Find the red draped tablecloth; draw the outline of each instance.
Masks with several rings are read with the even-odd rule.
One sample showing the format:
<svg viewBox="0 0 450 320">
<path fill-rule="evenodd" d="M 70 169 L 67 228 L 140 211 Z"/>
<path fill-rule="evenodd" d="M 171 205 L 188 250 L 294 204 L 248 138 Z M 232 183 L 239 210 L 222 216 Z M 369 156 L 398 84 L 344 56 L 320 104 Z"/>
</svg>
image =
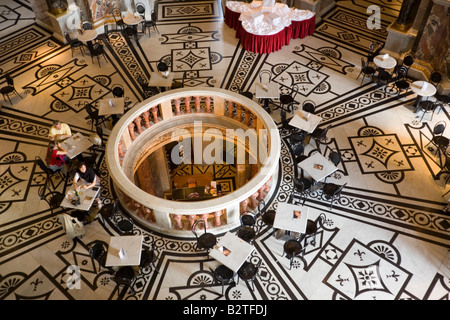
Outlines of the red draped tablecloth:
<svg viewBox="0 0 450 320">
<path fill-rule="evenodd" d="M 303 38 L 314 33 L 315 29 L 315 15 L 310 19 L 298 21 L 292 20 L 290 25 L 274 35 L 256 35 L 249 32 L 244 29 L 240 20 L 239 21 L 240 14 L 239 12 L 235 12 L 226 7 L 225 8 L 225 23 L 231 28 L 236 29 L 236 37 L 241 40 L 241 44 L 245 50 L 257 53 L 271 53 L 280 50 L 283 46 L 288 45 L 291 39 Z"/>
<path fill-rule="evenodd" d="M 232 11 L 232 10 L 225 6 L 225 23 L 231 28 L 236 29 L 237 25 L 240 24 L 239 17 L 241 13 Z"/>
<path fill-rule="evenodd" d="M 241 39 L 241 44 L 245 50 L 257 53 L 269 53 L 280 50 L 286 44 L 286 35 L 288 28 L 286 28 L 277 33 L 273 35 L 257 35 L 247 32 L 242 26 L 237 29 L 236 36 Z"/>
<path fill-rule="evenodd" d="M 315 14 L 313 17 L 307 20 L 298 21 L 292 20 L 291 22 L 292 34 L 292 38 L 294 39 L 299 38 L 303 38 L 314 33 L 315 29 Z"/>
</svg>

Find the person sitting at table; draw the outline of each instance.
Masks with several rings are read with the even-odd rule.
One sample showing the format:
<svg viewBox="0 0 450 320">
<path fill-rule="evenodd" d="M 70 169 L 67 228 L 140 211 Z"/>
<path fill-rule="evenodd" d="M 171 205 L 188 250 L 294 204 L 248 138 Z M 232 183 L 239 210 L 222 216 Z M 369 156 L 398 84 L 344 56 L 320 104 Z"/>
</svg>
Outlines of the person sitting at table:
<svg viewBox="0 0 450 320">
<path fill-rule="evenodd" d="M 69 159 L 67 155 L 67 151 L 62 148 L 59 142 L 55 141 L 50 141 L 47 151 L 46 160 L 47 166 L 54 171 L 58 170 L 59 169 L 61 170 L 64 175 L 66 172 L 65 164 L 69 163 Z"/>
<path fill-rule="evenodd" d="M 76 191 L 78 189 L 77 184 L 79 180 L 83 184 L 78 188 L 85 189 L 89 189 L 100 185 L 100 180 L 97 176 L 93 168 L 86 166 L 86 162 L 80 162 L 77 167 L 73 180 L 73 187 Z M 97 207 L 100 209 L 102 205 L 99 195 L 96 199 L 97 201 Z"/>
<path fill-rule="evenodd" d="M 72 136 L 71 130 L 69 126 L 65 123 L 60 122 L 62 121 L 56 120 L 53 124 L 51 128 L 49 130 L 49 134 L 48 136 L 51 141 L 55 140 L 59 142 L 64 140 Z"/>
</svg>

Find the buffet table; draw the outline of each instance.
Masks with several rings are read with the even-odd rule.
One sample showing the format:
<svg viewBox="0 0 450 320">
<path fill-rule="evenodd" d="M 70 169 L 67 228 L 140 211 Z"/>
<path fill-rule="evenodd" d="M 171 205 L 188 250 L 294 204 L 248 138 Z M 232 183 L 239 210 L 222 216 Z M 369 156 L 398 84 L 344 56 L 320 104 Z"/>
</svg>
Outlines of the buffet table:
<svg viewBox="0 0 450 320">
<path fill-rule="evenodd" d="M 225 23 L 230 27 L 236 30 L 236 37 L 240 39 L 242 45 L 245 50 L 257 53 L 269 53 L 280 50 L 284 46 L 289 44 L 290 39 L 303 38 L 312 34 L 315 30 L 315 13 L 308 10 L 301 10 L 287 7 L 287 5 L 279 3 L 269 7 L 262 5 L 262 1 L 254 1 L 251 3 L 245 3 L 237 1 L 227 1 L 225 9 Z"/>
</svg>

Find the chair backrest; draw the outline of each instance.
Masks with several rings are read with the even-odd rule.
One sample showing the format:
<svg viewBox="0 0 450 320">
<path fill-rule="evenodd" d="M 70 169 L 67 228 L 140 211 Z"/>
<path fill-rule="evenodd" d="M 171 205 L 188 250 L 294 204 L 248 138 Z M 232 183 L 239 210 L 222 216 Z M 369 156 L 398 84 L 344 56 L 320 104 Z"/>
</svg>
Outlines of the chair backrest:
<svg viewBox="0 0 450 320">
<path fill-rule="evenodd" d="M 116 84 L 116 86 L 115 84 L 112 90 L 112 94 L 113 92 L 114 97 L 123 97 L 124 95 L 124 88 L 120 85 Z"/>
<path fill-rule="evenodd" d="M 145 5 L 142 3 L 137 3 L 136 6 L 136 10 L 140 15 L 144 15 L 145 13 L 145 9 L 146 11 Z"/>
<path fill-rule="evenodd" d="M 398 79 L 405 78 L 408 72 L 409 69 L 410 68 L 404 65 L 403 65 L 399 67 L 397 71 L 397 77 Z"/>
<path fill-rule="evenodd" d="M 406 56 L 403 61 L 403 64 L 409 67 L 414 63 L 414 60 L 412 56 Z"/>
<path fill-rule="evenodd" d="M 157 20 L 157 13 L 154 11 L 152 11 L 151 15 L 151 19 L 155 24 Z"/>
<path fill-rule="evenodd" d="M 6 81 L 8 85 L 14 87 L 14 83 L 13 79 L 9 73 L 6 73 L 5 76 Z"/>
<path fill-rule="evenodd" d="M 305 100 L 303 103 L 302 108 L 305 112 L 314 113 L 315 111 L 315 103 L 310 100 Z"/>
<path fill-rule="evenodd" d="M 433 135 L 435 136 L 439 136 L 443 134 L 446 128 L 446 122 L 444 121 L 440 121 L 436 123 L 433 130 Z"/>
<path fill-rule="evenodd" d="M 241 225 L 244 226 L 254 226 L 256 222 L 256 215 L 253 213 L 249 211 L 245 211 L 240 214 Z"/>
<path fill-rule="evenodd" d="M 336 167 L 341 161 L 341 156 L 339 152 L 333 151 L 329 154 L 329 159 Z"/>
<path fill-rule="evenodd" d="M 92 24 L 90 22 L 86 21 L 85 20 L 82 24 L 82 28 L 85 30 L 92 30 Z"/>
<path fill-rule="evenodd" d="M 168 70 L 168 68 L 167 64 L 163 62 L 159 62 L 157 65 L 157 70 L 159 71 L 163 71 L 163 72 Z"/>
<path fill-rule="evenodd" d="M 365 58 L 361 58 L 361 65 L 362 69 L 365 69 L 366 67 L 366 63 L 364 59 Z"/>
<path fill-rule="evenodd" d="M 194 235 L 198 238 L 197 231 L 199 228 L 203 228 L 205 234 L 207 232 L 207 228 L 206 230 L 207 225 L 206 221 L 202 219 L 197 219 L 192 226 L 192 231 Z"/>
<path fill-rule="evenodd" d="M 107 36 L 109 32 L 109 30 L 108 23 L 104 23 L 104 32 Z"/>
<path fill-rule="evenodd" d="M 291 94 L 290 94 L 292 97 L 292 99 L 295 99 L 297 92 L 298 94 L 299 88 L 297 84 L 293 85 L 295 86 L 292 86 L 291 90 Z"/>
<path fill-rule="evenodd" d="M 295 177 L 293 177 L 293 179 L 294 187 L 297 191 L 302 192 L 306 190 L 311 186 L 309 184 L 309 186 L 305 184 L 302 180 Z"/>
<path fill-rule="evenodd" d="M 439 84 L 441 82 L 442 78 L 442 76 L 440 72 L 436 71 L 435 71 L 431 73 L 430 77 L 429 82 L 435 85 Z"/>
<path fill-rule="evenodd" d="M 87 41 L 87 45 L 90 53 L 91 55 L 93 54 L 95 49 L 94 48 L 93 43 L 91 41 Z"/>
<path fill-rule="evenodd" d="M 265 84 L 266 84 L 270 83 L 272 76 L 272 75 L 271 71 L 267 70 L 261 70 L 259 74 L 260 83 Z"/>
<path fill-rule="evenodd" d="M 73 44 L 73 42 L 70 36 L 66 31 L 64 34 L 64 36 L 66 40 L 69 44 L 70 45 L 72 46 Z"/>
</svg>

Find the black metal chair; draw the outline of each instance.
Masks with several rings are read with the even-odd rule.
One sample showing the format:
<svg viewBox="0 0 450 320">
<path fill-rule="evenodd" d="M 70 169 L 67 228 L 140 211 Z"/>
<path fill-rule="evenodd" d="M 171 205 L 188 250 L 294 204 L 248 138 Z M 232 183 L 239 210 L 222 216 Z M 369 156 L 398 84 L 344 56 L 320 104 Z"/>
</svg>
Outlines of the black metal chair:
<svg viewBox="0 0 450 320">
<path fill-rule="evenodd" d="M 317 128 L 310 134 L 310 138 L 315 141 L 317 149 L 318 150 L 320 150 L 320 146 L 321 144 L 326 142 L 328 132 L 331 127 L 331 125 L 326 126 L 328 127 L 322 128 Z"/>
<path fill-rule="evenodd" d="M 410 87 L 410 85 L 409 81 L 406 80 L 407 72 L 408 68 L 404 66 L 401 66 L 397 71 L 395 80 L 394 85 L 398 90 L 398 94 L 399 94 L 403 91 L 408 91 Z"/>
<path fill-rule="evenodd" d="M 431 143 L 436 149 L 436 151 L 435 155 L 438 156 L 442 167 L 441 155 L 446 154 L 446 150 L 450 143 L 450 140 L 446 137 L 442 136 L 446 128 L 446 122 L 444 121 L 440 121 L 435 124 L 435 125 L 432 132 L 433 136 L 429 143 L 428 143 L 423 147 L 427 148 L 427 146 L 430 152 L 434 150 L 434 148 L 428 147 Z"/>
<path fill-rule="evenodd" d="M 79 49 L 83 56 L 84 56 L 84 45 L 80 40 L 76 39 L 72 39 L 68 33 L 66 32 L 65 31 L 64 36 L 65 38 L 69 45 L 70 45 L 72 53 L 72 58 L 73 56 L 74 50 Z"/>
<path fill-rule="evenodd" d="M 438 106 L 439 105 L 435 102 L 430 100 L 424 100 L 426 101 L 421 101 L 419 104 L 419 111 L 421 111 L 423 112 L 421 118 L 420 117 L 420 122 L 422 122 L 425 115 L 425 114 L 430 113 L 431 113 L 431 117 L 430 122 L 431 120 L 432 122 L 435 111 Z"/>
<path fill-rule="evenodd" d="M 306 199 L 309 194 L 312 183 L 310 180 L 303 177 L 299 178 L 293 177 L 294 188 L 296 192 L 300 195 L 300 198 L 303 198 L 303 204 L 305 203 Z"/>
<path fill-rule="evenodd" d="M 375 73 L 376 70 L 372 67 L 368 66 L 365 61 L 364 58 L 361 58 L 361 70 L 359 74 L 356 79 L 358 79 L 361 75 L 362 73 L 363 77 L 361 82 L 361 86 L 363 83 L 365 78 L 368 77 L 372 77 Z"/>
<path fill-rule="evenodd" d="M 294 85 L 293 85 L 289 93 L 285 94 L 280 94 L 279 100 L 281 109 L 287 112 L 293 112 L 294 110 L 295 99 L 296 95 L 298 92 L 298 85 L 296 84 Z"/>
<path fill-rule="evenodd" d="M 159 272 L 155 264 L 158 258 L 157 249 L 156 251 L 155 247 L 153 242 L 150 248 L 144 248 L 141 252 L 141 258 L 139 268 L 144 268 L 153 267 L 154 271 L 155 270 L 158 274 Z"/>
<path fill-rule="evenodd" d="M 115 20 L 116 26 L 116 32 L 118 26 L 122 32 L 123 31 L 125 24 L 123 20 L 121 11 L 118 9 L 114 9 L 112 12 L 114 20 Z"/>
<path fill-rule="evenodd" d="M 243 240 L 251 244 L 252 244 L 255 239 L 257 235 L 256 225 L 257 219 L 254 213 L 247 211 L 246 211 L 240 214 L 241 227 L 237 230 L 237 234 L 236 235 Z"/>
<path fill-rule="evenodd" d="M 147 98 L 157 94 L 160 93 L 159 89 L 155 86 L 148 86 L 148 82 L 145 82 L 142 76 L 140 74 L 137 79 L 137 81 L 141 87 L 144 97 L 145 98 Z"/>
<path fill-rule="evenodd" d="M 264 225 L 274 228 L 273 227 L 276 211 L 272 209 L 266 210 L 266 204 L 264 200 L 260 200 L 258 204 L 258 214 L 260 218 L 257 223 L 260 223 L 260 230 L 257 230 L 259 234 L 261 230 Z M 273 233 L 276 231 L 274 230 L 271 232 Z"/>
<path fill-rule="evenodd" d="M 88 118 L 92 119 L 91 120 L 91 131 L 93 131 L 94 124 L 96 127 L 100 124 L 103 123 L 103 124 L 106 128 L 105 118 L 104 116 L 100 116 L 98 113 L 98 110 L 94 109 L 94 107 L 90 104 L 86 102 L 84 108 L 88 114 Z"/>
<path fill-rule="evenodd" d="M 7 97 L 11 105 L 12 105 L 11 98 L 10 100 L 10 95 L 14 93 L 15 94 L 19 96 L 22 100 L 22 97 L 17 91 L 15 88 L 13 79 L 9 73 L 6 73 L 5 76 L 6 83 L 7 85 L 1 88 L 0 87 L 0 91 L 3 96 L 4 101 L 6 102 L 6 98 L 4 97 Z"/>
<path fill-rule="evenodd" d="M 134 26 L 126 25 L 123 29 L 123 35 L 126 37 L 130 38 L 134 38 L 136 42 L 137 40 L 138 42 L 138 33 L 137 26 L 133 25 Z"/>
<path fill-rule="evenodd" d="M 100 58 L 103 57 L 108 64 L 108 60 L 105 54 L 103 45 L 102 45 L 98 43 L 94 45 L 91 41 L 88 41 L 87 44 L 91 57 L 92 63 L 94 63 L 94 59 L 96 56 L 99 66 L 100 67 L 101 67 L 100 62 Z"/>
<path fill-rule="evenodd" d="M 136 277 L 133 267 L 129 266 L 124 266 L 126 267 L 121 267 L 114 275 L 113 279 L 119 287 L 120 286 L 124 286 L 125 288 L 129 288 L 132 293 L 134 293 L 134 291 L 132 287 L 132 285 Z"/>
<path fill-rule="evenodd" d="M 222 285 L 222 296 L 224 293 L 224 289 L 225 285 L 228 285 L 235 282 L 234 280 L 235 274 L 233 271 L 224 265 L 219 265 L 213 272 L 215 279 L 219 281 Z"/>
<path fill-rule="evenodd" d="M 283 252 L 282 257 L 286 256 L 290 261 L 289 266 L 289 268 L 291 271 L 294 260 L 294 258 L 300 255 L 304 254 L 305 249 L 302 245 L 298 239 L 290 239 L 285 242 L 283 246 Z"/>
<path fill-rule="evenodd" d="M 339 152 L 335 151 L 331 151 L 329 155 L 328 154 L 328 158 L 333 164 L 333 165 L 337 167 L 340 164 L 342 160 L 341 154 Z M 329 176 L 327 176 L 324 181 L 325 183 Z"/>
<path fill-rule="evenodd" d="M 310 100 L 305 100 L 302 105 L 302 110 L 309 113 L 313 114 L 315 113 L 315 109 L 316 107 L 314 102 Z"/>
<path fill-rule="evenodd" d="M 330 210 L 332 210 L 334 200 L 339 199 L 342 191 L 344 187 L 345 187 L 347 183 L 343 185 L 339 185 L 332 183 L 325 183 L 322 188 L 322 199 L 324 196 L 330 200 Z"/>
<path fill-rule="evenodd" d="M 217 242 L 217 239 L 215 235 L 211 233 L 207 232 L 207 221 L 206 221 L 202 219 L 197 219 L 199 220 L 195 221 L 192 227 L 192 231 L 196 238 L 196 248 L 199 250 L 206 250 L 209 254 L 209 250 L 212 249 Z M 203 233 L 198 234 L 199 229 L 198 231 L 200 225 L 202 225 Z"/>
<path fill-rule="evenodd" d="M 149 37 L 151 34 L 150 29 L 154 29 L 155 30 L 159 33 L 159 31 L 157 28 L 157 13 L 154 11 L 152 11 L 151 16 L 151 21 L 145 20 L 142 25 L 143 31 L 145 34 L 148 29 L 149 31 Z"/>
<path fill-rule="evenodd" d="M 103 205 L 99 212 L 99 213 L 102 218 L 105 225 L 106 225 L 106 221 L 110 221 L 112 217 L 114 217 L 119 211 L 118 204 L 118 200 L 116 199 L 111 203 L 109 203 L 105 205 Z"/>
<path fill-rule="evenodd" d="M 432 85 L 433 84 L 436 88 L 438 85 L 442 80 L 442 74 L 438 71 L 433 71 L 430 76 L 429 81 Z"/>
<path fill-rule="evenodd" d="M 51 212 L 51 216 L 55 216 L 55 211 L 61 208 L 63 212 L 66 213 L 65 207 L 61 207 L 61 203 L 64 199 L 65 195 L 61 193 L 56 191 L 52 191 L 47 187 L 47 183 L 44 184 L 44 185 L 39 188 L 38 192 L 40 199 L 45 201 L 49 206 Z"/>
<path fill-rule="evenodd" d="M 377 85 L 387 85 L 392 79 L 392 74 L 385 70 L 380 70 L 378 74 Z"/>
<path fill-rule="evenodd" d="M 99 273 L 101 270 L 101 268 L 107 268 L 108 270 L 112 270 L 111 269 L 105 266 L 106 260 L 107 255 L 108 245 L 102 241 L 95 241 L 89 245 L 88 248 L 90 256 L 93 260 L 97 261 L 99 265 Z"/>
<path fill-rule="evenodd" d="M 45 173 L 46 177 L 46 182 L 50 182 L 52 177 L 56 175 L 59 175 L 62 181 L 65 181 L 66 177 L 66 176 L 62 171 L 62 169 L 53 170 L 47 166 L 43 160 L 38 156 L 36 156 L 35 159 L 36 163 L 41 170 Z"/>
<path fill-rule="evenodd" d="M 240 268 L 237 273 L 238 275 L 238 279 L 242 279 L 250 288 L 250 285 L 253 292 L 254 290 L 254 281 L 259 274 L 259 268 L 261 264 L 262 260 L 259 260 L 257 266 L 250 262 L 246 261 L 245 261 Z"/>
<path fill-rule="evenodd" d="M 124 90 L 123 86 L 119 84 L 116 84 L 112 86 L 112 93 L 115 98 L 119 98 L 124 97 L 125 90 Z"/>
<path fill-rule="evenodd" d="M 305 247 L 307 246 L 307 241 L 309 238 L 313 238 L 311 242 L 310 242 L 314 247 L 316 243 L 316 236 L 320 228 L 323 227 L 323 223 L 325 222 L 326 218 L 325 214 L 321 213 L 319 217 L 314 221 L 310 219 L 307 220 L 307 224 L 305 233 L 303 238 Z"/>
</svg>

